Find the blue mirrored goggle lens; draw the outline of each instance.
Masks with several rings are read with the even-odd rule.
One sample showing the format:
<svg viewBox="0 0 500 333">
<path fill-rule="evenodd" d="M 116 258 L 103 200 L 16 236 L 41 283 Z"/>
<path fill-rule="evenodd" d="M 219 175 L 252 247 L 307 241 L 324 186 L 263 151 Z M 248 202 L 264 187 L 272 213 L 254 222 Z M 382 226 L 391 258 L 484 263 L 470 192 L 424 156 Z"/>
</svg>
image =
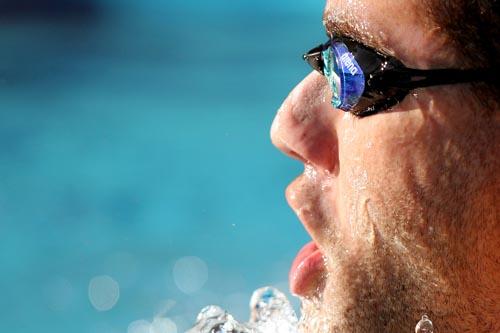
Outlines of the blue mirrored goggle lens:
<svg viewBox="0 0 500 333">
<path fill-rule="evenodd" d="M 352 54 L 344 43 L 337 41 L 332 41 L 329 47 L 322 51 L 323 64 L 324 64 L 323 72 L 328 81 L 332 91 L 332 105 L 336 108 L 346 111 L 350 111 L 358 102 L 362 95 L 365 89 L 365 78 L 362 70 Z"/>
</svg>

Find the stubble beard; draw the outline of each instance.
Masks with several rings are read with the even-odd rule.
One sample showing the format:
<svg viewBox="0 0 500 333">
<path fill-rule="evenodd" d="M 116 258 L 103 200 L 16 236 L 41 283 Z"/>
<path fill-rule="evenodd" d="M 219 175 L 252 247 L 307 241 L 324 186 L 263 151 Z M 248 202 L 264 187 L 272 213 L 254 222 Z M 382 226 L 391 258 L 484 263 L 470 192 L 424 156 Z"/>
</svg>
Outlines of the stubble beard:
<svg viewBox="0 0 500 333">
<path fill-rule="evenodd" d="M 346 253 L 344 249 L 337 251 L 337 255 L 330 256 L 327 260 L 328 273 L 326 275 L 325 287 L 321 294 L 303 301 L 300 328 L 302 333 L 348 333 L 353 332 L 366 333 L 393 332 L 397 333 L 414 332 L 415 326 L 422 314 L 426 313 L 431 291 L 428 284 L 434 285 L 438 283 L 425 275 L 413 270 L 405 259 L 400 257 L 386 244 L 379 244 L 369 251 L 361 253 Z"/>
</svg>

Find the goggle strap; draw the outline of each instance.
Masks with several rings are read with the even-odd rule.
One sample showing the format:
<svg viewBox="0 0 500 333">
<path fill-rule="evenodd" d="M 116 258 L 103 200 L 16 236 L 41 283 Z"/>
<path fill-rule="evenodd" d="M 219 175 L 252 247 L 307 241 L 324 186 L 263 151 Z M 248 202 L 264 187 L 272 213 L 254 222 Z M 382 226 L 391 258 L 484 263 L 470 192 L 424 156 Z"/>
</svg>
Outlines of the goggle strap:
<svg viewBox="0 0 500 333">
<path fill-rule="evenodd" d="M 398 70 L 397 72 L 400 79 L 393 83 L 398 87 L 409 89 L 420 88 L 439 85 L 474 82 L 491 82 L 498 81 L 498 74 L 493 71 L 480 69 L 476 70 L 443 69 L 430 70 L 405 69 L 403 70 Z"/>
</svg>

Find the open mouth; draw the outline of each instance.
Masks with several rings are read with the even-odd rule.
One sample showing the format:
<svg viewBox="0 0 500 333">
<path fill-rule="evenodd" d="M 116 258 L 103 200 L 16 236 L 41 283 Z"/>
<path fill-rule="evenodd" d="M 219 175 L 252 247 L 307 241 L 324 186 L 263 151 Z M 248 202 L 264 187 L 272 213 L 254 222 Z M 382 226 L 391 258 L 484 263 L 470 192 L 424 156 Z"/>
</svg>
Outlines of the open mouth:
<svg viewBox="0 0 500 333">
<path fill-rule="evenodd" d="M 290 289 L 292 293 L 299 296 L 306 297 L 313 295 L 318 292 L 322 285 L 324 279 L 325 267 L 323 255 L 317 246 L 315 242 L 310 242 L 301 249 L 294 260 L 289 275 L 289 279 Z"/>
</svg>

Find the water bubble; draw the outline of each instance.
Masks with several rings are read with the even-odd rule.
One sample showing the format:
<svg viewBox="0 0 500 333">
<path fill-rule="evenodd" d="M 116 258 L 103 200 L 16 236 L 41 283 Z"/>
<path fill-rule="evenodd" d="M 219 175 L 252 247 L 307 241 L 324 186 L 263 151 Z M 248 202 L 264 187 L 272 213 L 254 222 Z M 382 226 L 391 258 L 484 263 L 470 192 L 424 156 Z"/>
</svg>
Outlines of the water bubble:
<svg viewBox="0 0 500 333">
<path fill-rule="evenodd" d="M 127 333 L 150 333 L 151 328 L 151 324 L 147 321 L 145 320 L 138 320 L 129 324 L 127 331 Z"/>
<path fill-rule="evenodd" d="M 417 324 L 415 328 L 415 333 L 433 333 L 434 330 L 432 321 L 430 320 L 428 316 L 424 314 L 421 319 Z"/>
<path fill-rule="evenodd" d="M 192 256 L 188 256 L 177 260 L 173 268 L 173 275 L 175 283 L 179 290 L 187 294 L 191 294 L 197 292 L 203 287 L 206 282 L 208 278 L 208 268 L 205 262 L 201 259 L 197 257 Z"/>
<path fill-rule="evenodd" d="M 102 276 L 97 276 L 91 279 L 89 283 L 88 292 L 88 296 L 91 303 L 94 308 L 99 311 L 107 311 L 111 309 L 115 306 L 118 301 L 120 293 L 119 285 L 114 279 L 109 276 L 104 275 Z"/>
</svg>

